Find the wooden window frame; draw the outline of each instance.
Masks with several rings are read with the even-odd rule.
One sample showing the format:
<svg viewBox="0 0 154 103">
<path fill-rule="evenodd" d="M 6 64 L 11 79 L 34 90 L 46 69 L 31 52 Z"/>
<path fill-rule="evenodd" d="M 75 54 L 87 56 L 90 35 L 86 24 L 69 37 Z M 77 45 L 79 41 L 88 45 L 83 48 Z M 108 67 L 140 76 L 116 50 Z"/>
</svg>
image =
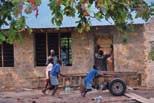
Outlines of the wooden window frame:
<svg viewBox="0 0 154 103">
<path fill-rule="evenodd" d="M 13 44 L 3 43 L 0 45 L 0 52 L 1 50 L 0 55 L 1 55 L 0 58 L 1 62 L 0 60 L 1 64 L 0 67 L 14 67 L 14 45 Z M 9 54 L 8 50 L 10 49 L 11 51 Z M 9 47 L 11 48 L 7 48 L 7 45 L 8 47 L 11 46 Z M 5 48 L 5 46 L 6 46 L 6 47 Z M 5 51 L 5 52 L 4 53 L 4 51 Z M 6 51 L 7 51 L 7 52 L 6 53 Z M 4 55 L 5 55 L 5 56 L 4 57 Z M 10 57 L 10 55 L 11 55 L 11 56 Z M 9 59 L 8 60 L 8 58 L 9 58 Z"/>
<path fill-rule="evenodd" d="M 71 39 L 71 33 L 70 32 L 60 33 L 52 33 L 48 32 L 50 33 L 46 32 L 42 32 L 42 34 L 43 35 L 44 33 L 45 37 L 45 46 L 46 44 L 45 49 L 46 55 L 45 53 L 46 59 L 48 57 L 50 49 L 55 49 L 53 48 L 49 48 L 49 44 L 47 43 L 52 42 L 48 40 L 49 36 L 53 37 L 51 36 L 53 35 L 54 36 L 55 34 L 55 38 L 57 36 L 58 37 L 57 41 L 58 39 L 57 44 L 58 42 L 57 46 L 58 46 L 56 49 L 57 55 L 58 53 L 57 58 L 60 59 L 61 59 L 61 38 L 63 34 L 67 34 L 69 38 L 70 37 Z M 35 63 L 34 61 L 36 67 L 37 66 L 45 66 L 46 63 L 43 64 L 45 65 L 37 65 L 39 64 L 37 58 L 36 43 L 36 38 L 37 40 L 36 35 L 37 35 L 41 34 L 41 33 L 36 33 L 35 32 L 34 37 L 35 43 L 34 41 L 35 49 Z M 72 66 L 72 61 L 70 65 L 65 65 L 68 66 Z M 71 45 L 70 43 L 69 45 Z M 68 61 L 70 61 L 69 59 Z"/>
</svg>

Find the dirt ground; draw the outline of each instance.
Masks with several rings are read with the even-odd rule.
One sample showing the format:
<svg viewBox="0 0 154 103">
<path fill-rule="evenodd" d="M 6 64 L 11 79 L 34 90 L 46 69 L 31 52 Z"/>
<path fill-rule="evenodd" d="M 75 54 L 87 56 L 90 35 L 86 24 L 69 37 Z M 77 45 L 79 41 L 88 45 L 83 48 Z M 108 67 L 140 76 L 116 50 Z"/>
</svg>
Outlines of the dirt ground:
<svg viewBox="0 0 154 103">
<path fill-rule="evenodd" d="M 101 91 L 93 90 L 93 91 L 88 93 L 86 97 L 81 97 L 79 91 L 72 91 L 69 93 L 64 93 L 62 90 L 59 95 L 60 96 L 51 96 L 51 92 L 47 92 L 49 93 L 47 95 L 43 95 L 41 92 L 41 90 L 23 90 L 25 91 L 2 92 L 0 92 L 0 103 L 138 103 L 135 101 L 130 99 L 130 98 L 123 96 L 112 96 L 107 90 L 105 91 Z M 101 97 L 101 102 L 97 102 L 96 99 L 97 96 Z"/>
</svg>

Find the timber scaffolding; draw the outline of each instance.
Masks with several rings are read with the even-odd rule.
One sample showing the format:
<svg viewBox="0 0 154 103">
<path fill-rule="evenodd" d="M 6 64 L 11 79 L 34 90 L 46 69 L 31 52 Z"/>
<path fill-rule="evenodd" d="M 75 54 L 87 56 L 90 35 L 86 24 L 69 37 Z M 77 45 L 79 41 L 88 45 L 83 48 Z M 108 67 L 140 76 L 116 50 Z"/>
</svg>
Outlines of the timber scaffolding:
<svg viewBox="0 0 154 103">
<path fill-rule="evenodd" d="M 141 74 L 136 72 L 107 72 L 105 75 L 101 76 L 101 80 L 102 79 L 105 81 L 112 80 L 114 78 L 119 78 L 125 81 L 127 85 L 134 87 L 139 86 L 141 86 L 141 82 L 142 78 L 141 79 Z M 64 74 L 67 76 L 63 77 L 60 77 L 59 79 L 60 83 L 59 87 L 61 88 L 65 87 L 66 83 L 66 80 L 69 80 L 70 84 L 70 87 L 75 89 L 79 88 L 86 74 L 82 73 L 84 74 Z M 44 77 L 38 77 L 34 79 L 30 79 L 33 81 L 31 81 L 34 88 L 42 88 L 44 85 Z"/>
</svg>

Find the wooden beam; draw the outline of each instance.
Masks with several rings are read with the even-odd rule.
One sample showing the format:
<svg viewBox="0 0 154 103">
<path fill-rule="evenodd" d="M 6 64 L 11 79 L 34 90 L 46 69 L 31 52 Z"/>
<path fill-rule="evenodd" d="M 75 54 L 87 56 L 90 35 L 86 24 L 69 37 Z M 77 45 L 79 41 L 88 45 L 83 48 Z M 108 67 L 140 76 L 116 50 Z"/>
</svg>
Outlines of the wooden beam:
<svg viewBox="0 0 154 103">
<path fill-rule="evenodd" d="M 150 98 L 150 101 L 153 103 L 154 102 L 154 98 Z"/>
<path fill-rule="evenodd" d="M 144 103 L 154 103 L 152 101 L 148 99 L 134 93 L 125 93 L 125 97 L 126 96 L 139 102 Z"/>
</svg>

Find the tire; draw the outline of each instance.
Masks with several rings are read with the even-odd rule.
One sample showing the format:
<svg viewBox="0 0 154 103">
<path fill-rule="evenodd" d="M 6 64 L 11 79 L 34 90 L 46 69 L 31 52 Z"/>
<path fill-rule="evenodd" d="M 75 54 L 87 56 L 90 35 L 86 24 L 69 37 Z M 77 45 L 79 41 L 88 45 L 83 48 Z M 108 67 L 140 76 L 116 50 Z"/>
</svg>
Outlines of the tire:
<svg viewBox="0 0 154 103">
<path fill-rule="evenodd" d="M 122 80 L 118 78 L 117 78 L 113 80 L 109 83 L 109 90 L 112 95 L 117 96 L 121 96 L 125 94 L 126 90 L 126 83 Z"/>
</svg>

